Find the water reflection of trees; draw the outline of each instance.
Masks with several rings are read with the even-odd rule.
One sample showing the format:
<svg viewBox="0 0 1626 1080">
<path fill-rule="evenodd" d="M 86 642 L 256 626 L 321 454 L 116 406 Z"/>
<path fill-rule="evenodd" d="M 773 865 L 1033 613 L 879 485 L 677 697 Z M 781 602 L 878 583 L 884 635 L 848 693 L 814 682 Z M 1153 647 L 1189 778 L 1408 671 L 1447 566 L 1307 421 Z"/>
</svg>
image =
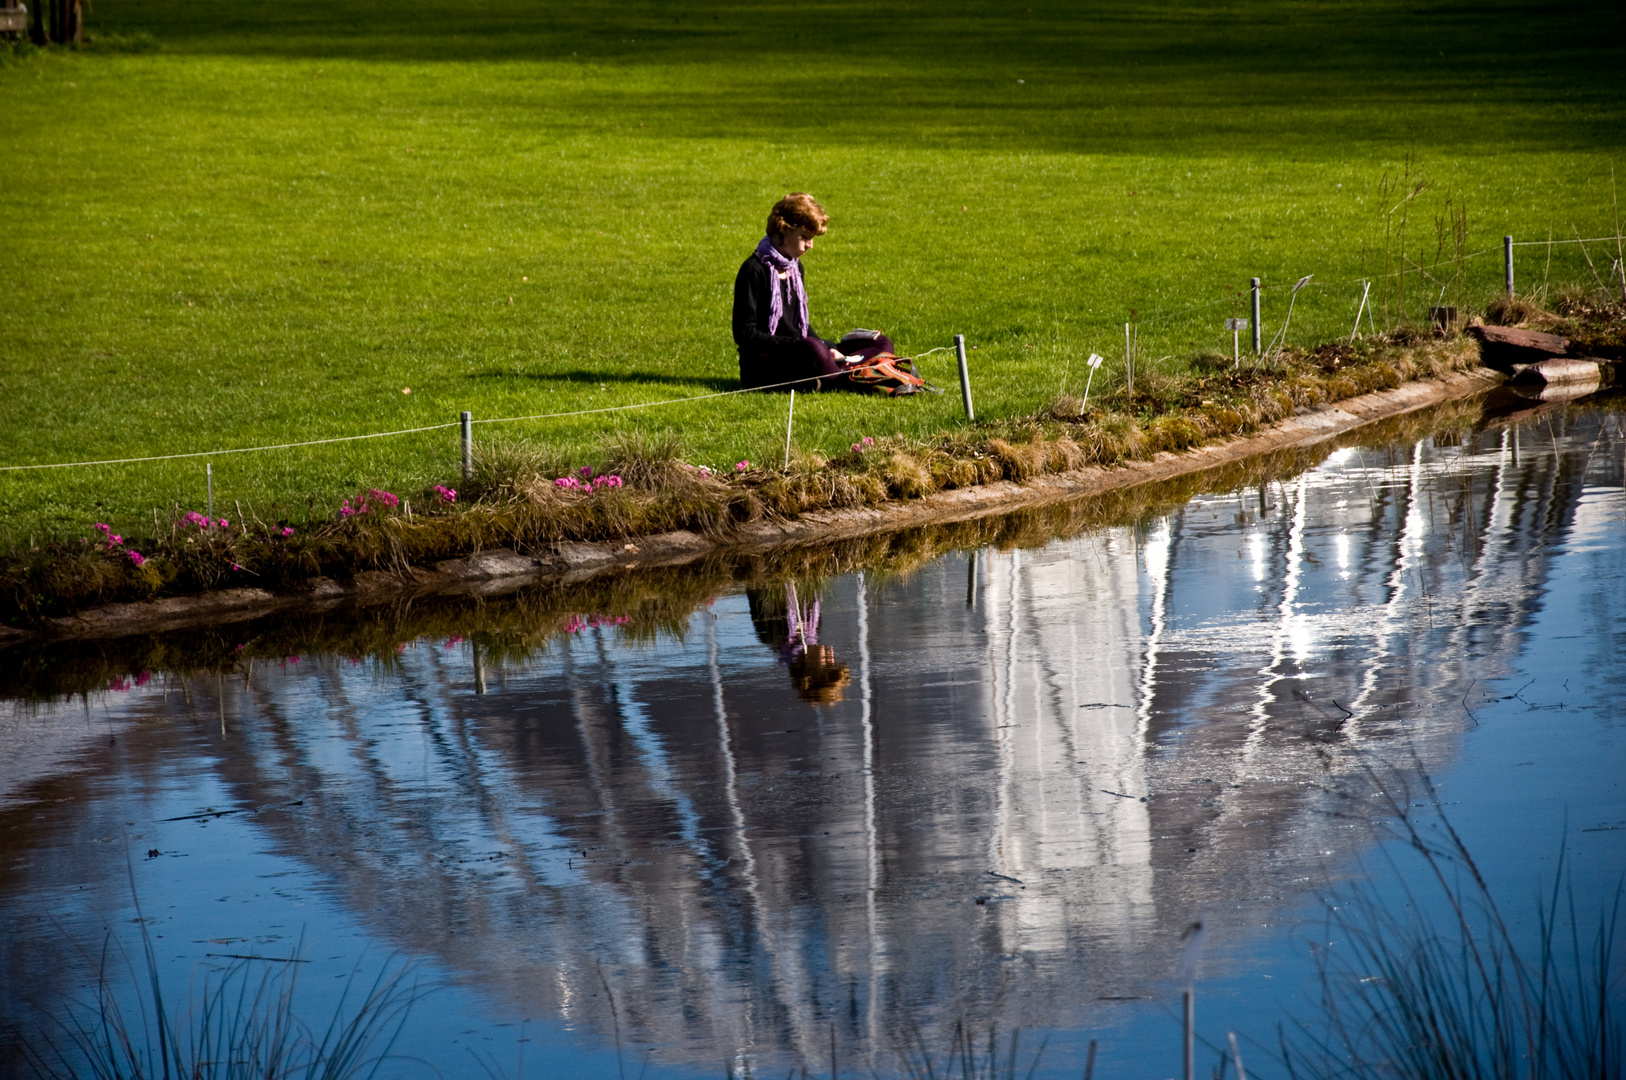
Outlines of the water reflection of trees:
<svg viewBox="0 0 1626 1080">
<path fill-rule="evenodd" d="M 1544 591 L 1548 554 L 1581 514 L 1584 482 L 1620 485 L 1620 431 L 1606 420 L 1574 431 L 1505 431 L 1334 455 L 1313 474 L 1272 478 L 1040 547 L 946 554 L 931 537 L 890 541 L 897 574 L 847 570 L 822 579 L 816 643 L 849 660 L 841 700 L 797 700 L 785 692 L 782 658 L 812 606 L 759 566 L 728 571 L 749 587 L 700 600 L 653 641 L 607 626 L 549 638 L 548 649 L 489 650 L 484 694 L 474 694 L 468 645 L 422 640 L 376 669 L 333 654 L 192 689 L 196 707 L 147 698 L 142 709 L 179 718 L 218 710 L 233 721 L 213 767 L 245 806 L 304 800 L 260 823 L 278 851 L 320 867 L 337 895 L 403 949 L 435 955 L 524 1006 L 610 1030 L 609 982 L 627 1041 L 660 1044 L 671 1057 L 711 1061 L 721 1047 L 806 1063 L 822 1060 L 832 1022 L 847 1052 L 886 1048 L 899 1027 L 1006 1009 L 1015 1024 L 1078 1024 L 1096 997 L 1141 993 L 1172 951 L 1172 935 L 1194 906 L 1269 907 L 1320 863 L 1361 843 L 1344 811 L 1363 756 L 1412 742 L 1429 764 L 1445 760 L 1468 717 L 1459 697 L 1513 651 Z"/>
</svg>

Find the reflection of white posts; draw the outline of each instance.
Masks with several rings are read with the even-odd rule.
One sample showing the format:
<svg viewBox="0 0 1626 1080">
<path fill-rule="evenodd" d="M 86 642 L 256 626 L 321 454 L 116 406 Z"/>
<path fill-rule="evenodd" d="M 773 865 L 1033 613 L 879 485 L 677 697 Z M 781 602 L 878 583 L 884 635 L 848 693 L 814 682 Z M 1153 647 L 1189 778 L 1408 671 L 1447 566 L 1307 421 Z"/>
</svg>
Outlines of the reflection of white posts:
<svg viewBox="0 0 1626 1080">
<path fill-rule="evenodd" d="M 1172 544 L 1172 529 L 1168 518 L 1161 521 L 1157 532 L 1143 550 L 1147 572 L 1153 581 L 1150 616 L 1151 628 L 1146 641 L 1137 708 L 1137 743 L 1144 751 L 1149 735 L 1156 680 L 1157 657 L 1166 625 L 1166 608 L 1170 582 L 1169 566 Z"/>
<path fill-rule="evenodd" d="M 867 613 L 867 580 L 861 570 L 857 576 L 857 598 L 861 696 L 861 732 L 864 743 L 863 751 L 867 861 L 867 888 L 866 911 L 869 943 L 868 968 L 869 981 L 866 1044 L 872 1046 L 878 1025 L 878 961 L 883 951 L 877 930 L 878 848 L 875 779 L 875 734 L 873 722 L 873 689 Z"/>
<path fill-rule="evenodd" d="M 1089 394 L 1095 371 L 1103 362 L 1104 357 L 1091 353 L 1087 362 L 1089 373 L 1080 413 L 1087 408 Z"/>
<path fill-rule="evenodd" d="M 1185 942 L 1182 958 L 1181 972 L 1183 1016 L 1183 1080 L 1194 1080 L 1194 1004 L 1196 971 L 1204 936 L 1204 923 L 1199 919 L 1190 924 L 1182 936 Z"/>
<path fill-rule="evenodd" d="M 1296 488 L 1284 569 L 1282 597 L 1278 606 L 1278 620 L 1272 633 L 1271 650 L 1267 664 L 1256 672 L 1261 678 L 1256 699 L 1251 712 L 1252 720 L 1249 733 L 1245 740 L 1242 757 L 1244 762 L 1251 762 L 1263 743 L 1268 722 L 1268 707 L 1277 701 L 1273 686 L 1286 678 L 1280 671 L 1296 628 L 1298 594 L 1302 580 L 1307 520 L 1308 484 L 1310 473 L 1300 474 Z"/>
</svg>

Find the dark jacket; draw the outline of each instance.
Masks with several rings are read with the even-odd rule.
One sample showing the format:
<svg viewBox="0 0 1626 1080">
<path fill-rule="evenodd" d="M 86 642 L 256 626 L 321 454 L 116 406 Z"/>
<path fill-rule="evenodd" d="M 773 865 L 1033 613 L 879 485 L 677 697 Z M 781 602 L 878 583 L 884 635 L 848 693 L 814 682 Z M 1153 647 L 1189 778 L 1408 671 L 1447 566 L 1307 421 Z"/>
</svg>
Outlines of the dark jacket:
<svg viewBox="0 0 1626 1080">
<path fill-rule="evenodd" d="M 734 339 L 742 355 L 749 353 L 753 355 L 771 351 L 811 335 L 812 331 L 797 324 L 800 316 L 788 278 L 780 282 L 776 273 L 753 254 L 742 265 L 735 280 L 732 324 Z M 777 286 L 781 291 L 784 313 L 775 334 L 768 334 L 767 329 L 771 308 L 771 290 Z M 803 277 L 805 288 L 805 267 Z"/>
</svg>

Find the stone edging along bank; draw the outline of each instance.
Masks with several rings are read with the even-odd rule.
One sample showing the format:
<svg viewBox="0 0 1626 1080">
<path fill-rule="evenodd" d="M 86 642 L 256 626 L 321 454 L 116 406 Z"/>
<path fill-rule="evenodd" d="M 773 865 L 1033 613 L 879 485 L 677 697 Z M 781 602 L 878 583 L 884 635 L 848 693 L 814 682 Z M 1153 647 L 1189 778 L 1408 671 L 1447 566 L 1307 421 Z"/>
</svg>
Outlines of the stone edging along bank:
<svg viewBox="0 0 1626 1080">
<path fill-rule="evenodd" d="M 375 571 L 359 574 L 349 587 L 329 578 L 312 579 L 307 590 L 283 593 L 247 588 L 135 603 L 113 604 L 50 620 L 34 632 L 0 626 L 0 642 L 38 638 L 105 638 L 256 618 L 274 611 L 330 607 L 354 599 L 385 599 L 404 594 L 491 595 L 537 581 L 577 582 L 611 569 L 681 565 L 715 552 L 759 552 L 781 546 L 858 537 L 912 527 L 989 516 L 1036 505 L 1120 490 L 1226 464 L 1268 451 L 1313 444 L 1368 424 L 1483 391 L 1501 383 L 1505 376 L 1484 367 L 1419 381 L 1302 411 L 1251 435 L 1109 467 L 1090 467 L 1021 482 L 1005 481 L 942 491 L 917 499 L 868 508 L 811 511 L 789 521 L 756 521 L 741 526 L 728 538 L 714 539 L 691 532 L 664 533 L 621 544 L 559 543 L 547 554 L 526 555 L 504 548 L 412 569 L 409 577 Z"/>
</svg>

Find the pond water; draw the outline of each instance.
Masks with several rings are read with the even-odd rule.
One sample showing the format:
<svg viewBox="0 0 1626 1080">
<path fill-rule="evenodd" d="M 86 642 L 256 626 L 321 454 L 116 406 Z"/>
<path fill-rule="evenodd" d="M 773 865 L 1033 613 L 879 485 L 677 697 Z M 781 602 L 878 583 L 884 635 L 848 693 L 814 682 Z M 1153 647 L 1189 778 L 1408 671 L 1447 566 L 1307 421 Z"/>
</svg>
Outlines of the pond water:
<svg viewBox="0 0 1626 1080">
<path fill-rule="evenodd" d="M 1089 1039 L 1100 1041 L 1095 1076 L 1175 1076 L 1181 1065 L 1175 974 L 1193 918 L 1209 927 L 1197 972 L 1202 1073 L 1230 1030 L 1243 1037 L 1252 1072 L 1269 1077 L 1277 1022 L 1315 1011 L 1309 944 L 1320 933 L 1318 895 L 1370 867 L 1384 889 L 1383 788 L 1411 802 L 1426 774 L 1519 926 L 1564 843 L 1579 896 L 1590 903 L 1626 869 L 1626 429 L 1619 406 L 1570 405 L 1514 413 L 1476 402 L 1386 432 L 1395 441 L 1323 448 L 1150 499 L 981 527 L 989 545 L 920 534 L 880 558 L 706 566 L 650 585 L 611 584 L 318 617 L 149 640 L 0 655 L 10 698 L 0 710 L 0 1005 L 16 1039 L 37 1040 L 36 1021 L 94 997 L 98 969 L 133 1010 L 144 928 L 171 999 L 236 957 L 298 957 L 301 1009 L 322 1017 L 355 980 L 408 960 L 421 990 L 387 1074 L 641 1076 L 830 1074 L 904 1075 L 903 1048 L 946 1054 L 955 1028 L 1023 1030 L 1022 1069 L 1045 1039 L 1037 1076 L 1078 1076 Z"/>
</svg>

